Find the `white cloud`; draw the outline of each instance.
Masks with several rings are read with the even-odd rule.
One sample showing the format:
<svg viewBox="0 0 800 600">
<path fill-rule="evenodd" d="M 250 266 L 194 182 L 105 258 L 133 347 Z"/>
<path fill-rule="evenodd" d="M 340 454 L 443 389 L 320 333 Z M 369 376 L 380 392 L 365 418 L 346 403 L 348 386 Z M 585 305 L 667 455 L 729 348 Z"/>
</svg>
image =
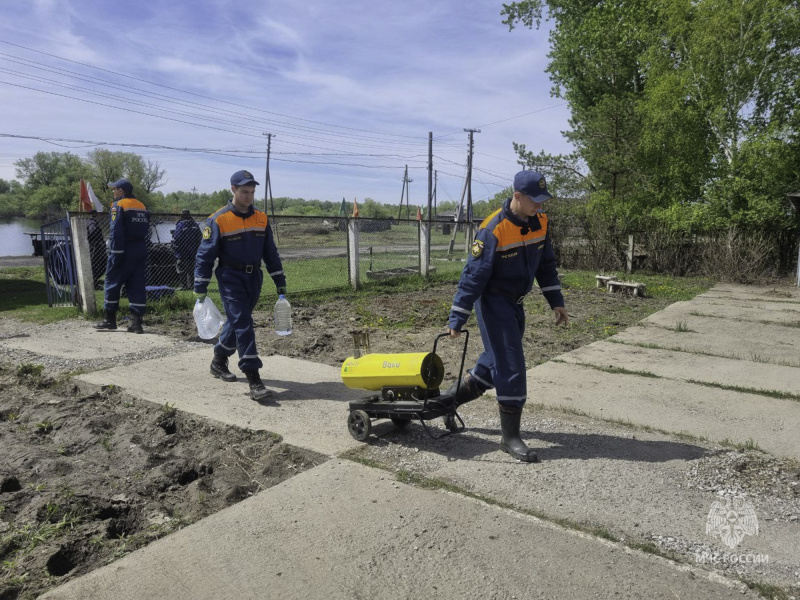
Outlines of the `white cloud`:
<svg viewBox="0 0 800 600">
<path fill-rule="evenodd" d="M 502 188 L 517 169 L 511 141 L 555 153 L 571 151 L 559 132 L 567 128 L 568 110 L 552 97 L 546 73 L 547 33 L 518 29 L 509 34 L 499 15 L 502 3 L 489 0 L 387 3 L 367 0 L 307 1 L 302 3 L 220 0 L 179 3 L 165 0 L 123 5 L 107 0 L 37 0 L 34 4 L 16 3 L 0 7 L 0 40 L 17 45 L 0 44 L 0 133 L 176 147 L 260 151 L 259 155 L 233 157 L 121 146 L 111 148 L 138 152 L 166 168 L 169 182 L 164 191 L 195 188 L 208 192 L 224 188 L 231 171 L 244 168 L 263 173 L 267 132 L 273 133 L 272 193 L 312 198 L 370 197 L 387 202 L 398 201 L 406 163 L 412 172 L 412 202 L 425 198 L 427 134 L 433 132 L 440 193 L 459 196 L 467 150 L 466 128 L 483 128 L 475 137 L 475 167 L 491 173 L 476 172 L 474 194 L 488 196 Z M 11 161 L 39 152 L 65 149 L 47 142 L 3 139 L 0 172 L 2 179 L 14 177 Z M 44 63 L 59 75 L 29 64 L 25 71 L 50 82 L 33 82 L 1 71 L 20 68 L 2 55 Z M 65 144 L 77 153 L 88 151 L 84 144 Z M 65 71 L 78 71 L 91 81 L 77 79 Z M 91 96 L 91 91 L 112 95 L 114 99 Z M 66 84 L 81 86 L 83 93 L 65 88 Z M 322 152 L 339 156 L 310 156 Z M 63 96 L 84 97 L 84 102 Z"/>
</svg>

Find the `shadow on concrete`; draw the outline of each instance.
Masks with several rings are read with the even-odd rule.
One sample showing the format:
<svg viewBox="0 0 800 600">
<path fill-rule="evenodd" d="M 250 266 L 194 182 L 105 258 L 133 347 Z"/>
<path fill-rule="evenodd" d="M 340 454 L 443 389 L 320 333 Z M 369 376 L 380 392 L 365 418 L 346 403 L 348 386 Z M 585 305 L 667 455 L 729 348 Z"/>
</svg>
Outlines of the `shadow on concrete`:
<svg viewBox="0 0 800 600">
<path fill-rule="evenodd" d="M 665 462 L 675 460 L 691 461 L 704 457 L 714 452 L 703 447 L 683 442 L 639 440 L 611 435 L 593 434 L 529 432 L 523 431 L 522 437 L 537 453 L 541 460 L 575 460 L 606 459 L 636 462 Z M 436 440 L 429 437 L 417 422 L 409 425 L 405 431 L 387 432 L 385 442 L 435 453 L 453 460 L 474 459 L 498 450 L 501 434 L 500 429 L 473 428 Z M 481 434 L 495 439 L 489 440 L 469 434 Z M 537 441 L 549 444 L 541 447 Z"/>
<path fill-rule="evenodd" d="M 286 381 L 266 378 L 262 375 L 262 381 L 267 388 L 279 388 L 283 391 L 273 390 L 273 395 L 270 399 L 273 405 L 277 402 L 301 400 L 317 400 L 321 399 L 339 402 L 358 400 L 353 395 L 353 391 L 347 388 L 341 382 L 321 382 L 309 384 L 299 383 L 295 381 Z M 248 382 L 243 377 L 239 377 L 239 381 Z M 267 406 L 271 402 L 265 402 Z M 348 415 L 344 414 L 343 419 Z"/>
</svg>

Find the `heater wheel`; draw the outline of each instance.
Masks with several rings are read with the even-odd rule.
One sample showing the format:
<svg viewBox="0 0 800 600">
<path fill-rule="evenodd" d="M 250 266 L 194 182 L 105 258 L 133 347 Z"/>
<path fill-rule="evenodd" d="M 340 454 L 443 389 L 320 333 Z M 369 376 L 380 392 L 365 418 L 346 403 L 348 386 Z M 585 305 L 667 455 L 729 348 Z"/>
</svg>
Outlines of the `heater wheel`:
<svg viewBox="0 0 800 600">
<path fill-rule="evenodd" d="M 370 435 L 372 427 L 369 415 L 364 410 L 355 410 L 350 412 L 348 419 L 348 429 L 352 437 L 358 441 L 365 441 Z"/>
</svg>

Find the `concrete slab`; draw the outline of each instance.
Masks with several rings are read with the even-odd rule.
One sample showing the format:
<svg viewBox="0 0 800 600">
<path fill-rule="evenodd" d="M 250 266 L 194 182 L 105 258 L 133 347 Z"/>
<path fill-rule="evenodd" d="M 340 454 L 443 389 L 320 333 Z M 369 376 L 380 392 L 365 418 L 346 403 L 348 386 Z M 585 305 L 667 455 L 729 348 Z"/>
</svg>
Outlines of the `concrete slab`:
<svg viewBox="0 0 800 600">
<path fill-rule="evenodd" d="M 613 337 L 618 342 L 694 353 L 698 354 L 698 361 L 702 355 L 709 355 L 777 365 L 796 367 L 800 366 L 800 329 L 759 324 L 757 328 L 749 328 L 743 325 L 732 326 L 730 321 L 688 316 L 680 320 L 692 331 L 675 331 L 676 324 L 674 316 L 654 319 L 664 322 L 662 326 L 637 326 L 629 328 Z M 709 326 L 708 321 L 714 321 L 719 327 Z"/>
<path fill-rule="evenodd" d="M 707 516 L 720 488 L 733 485 L 722 476 L 716 487 L 700 484 L 693 477 L 708 462 L 714 462 L 721 448 L 712 444 L 699 443 L 656 432 L 636 430 L 589 418 L 564 419 L 549 410 L 530 406 L 523 413 L 522 438 L 536 450 L 542 462 L 534 466 L 510 463 L 498 447 L 500 427 L 496 404 L 481 400 L 460 407 L 467 429 L 462 434 L 432 441 L 416 424 L 373 443 L 363 451 L 367 458 L 402 466 L 412 472 L 538 514 L 575 523 L 591 523 L 623 538 L 649 541 L 670 550 L 670 540 L 680 539 L 696 553 L 722 544 L 706 532 Z M 780 579 L 792 581 L 800 561 L 800 521 L 791 518 L 797 508 L 788 508 L 761 494 L 749 494 L 759 521 L 759 535 L 747 537 L 736 550 L 742 554 L 769 555 L 769 564 L 761 567 Z"/>
<path fill-rule="evenodd" d="M 356 464 L 332 460 L 257 495 L 42 596 L 46 600 L 138 600 L 142 598 L 169 598 L 173 600 L 216 600 L 220 598 L 303 600 L 442 598 L 533 599 L 569 598 L 582 599 L 694 598 L 715 599 L 757 596 L 739 583 L 730 582 L 699 569 L 678 566 L 663 559 L 457 495 L 415 488 L 396 482 L 382 472 Z"/>
<path fill-rule="evenodd" d="M 74 358 L 79 349 L 80 358 L 90 361 L 94 360 L 118 358 L 133 353 L 159 352 L 165 349 L 175 347 L 175 341 L 168 337 L 150 334 L 137 335 L 128 333 L 124 327 L 115 331 L 95 331 L 86 321 L 68 320 L 37 328 L 36 335 L 26 333 L 24 327 L 17 335 L 1 340 L 0 344 L 14 349 L 63 358 Z"/>
<path fill-rule="evenodd" d="M 712 388 L 673 380 L 667 386 L 663 379 L 609 373 L 573 364 L 557 363 L 546 363 L 528 371 L 528 389 L 532 391 L 531 400 L 549 406 L 576 410 L 606 419 L 626 421 L 676 433 L 687 433 L 717 442 L 727 440 L 737 443 L 755 442 L 762 449 L 775 455 L 800 459 L 800 402 Z"/>
<path fill-rule="evenodd" d="M 678 311 L 661 311 L 652 314 L 641 321 L 642 325 L 655 325 L 669 329 L 680 329 L 685 327 L 689 330 L 677 333 L 698 334 L 724 344 L 729 344 L 731 340 L 740 341 L 744 337 L 756 337 L 763 338 L 766 343 L 773 344 L 779 347 L 787 344 L 800 347 L 800 328 L 783 325 L 779 323 L 742 323 L 729 316 L 726 307 L 719 307 L 719 318 L 712 318 L 695 316 L 686 312 L 681 316 Z"/>
<path fill-rule="evenodd" d="M 800 301 L 785 299 L 787 300 L 752 298 L 753 299 L 741 298 L 737 298 L 726 296 L 711 296 L 701 295 L 687 302 L 695 306 L 735 306 L 743 308 L 762 310 L 771 310 L 800 312 Z M 682 306 L 685 302 L 679 302 L 669 306 L 677 305 Z"/>
<path fill-rule="evenodd" d="M 729 300 L 709 300 L 694 300 L 690 302 L 679 302 L 669 306 L 658 313 L 663 317 L 671 317 L 676 321 L 682 320 L 687 316 L 700 316 L 761 324 L 766 322 L 797 327 L 800 323 L 800 304 L 753 302 Z"/>
<path fill-rule="evenodd" d="M 576 364 L 591 365 L 603 368 L 618 368 L 649 373 L 668 379 L 691 380 L 744 388 L 752 390 L 768 390 L 796 394 L 800 393 L 800 368 L 767 364 L 704 355 L 700 361 L 697 354 L 649 348 L 602 341 L 587 345 L 558 357 L 559 361 Z"/>
<path fill-rule="evenodd" d="M 697 296 L 697 298 L 720 297 L 748 299 L 758 299 L 784 301 L 800 301 L 800 288 L 793 286 L 755 286 L 724 283 L 716 284 L 711 290 Z"/>
<path fill-rule="evenodd" d="M 331 455 L 349 449 L 358 443 L 349 435 L 347 427 L 348 402 L 368 393 L 348 389 L 341 382 L 339 369 L 321 364 L 279 356 L 265 357 L 261 376 L 266 387 L 274 392 L 274 398 L 259 404 L 250 399 L 247 381 L 235 367 L 230 370 L 240 378 L 237 382 L 226 383 L 209 375 L 210 351 L 205 349 L 182 353 L 81 375 L 75 379 L 93 385 L 114 385 L 139 398 L 160 405 L 167 403 L 174 404 L 175 408 L 246 429 L 265 430 L 282 435 L 287 443 Z"/>
</svg>

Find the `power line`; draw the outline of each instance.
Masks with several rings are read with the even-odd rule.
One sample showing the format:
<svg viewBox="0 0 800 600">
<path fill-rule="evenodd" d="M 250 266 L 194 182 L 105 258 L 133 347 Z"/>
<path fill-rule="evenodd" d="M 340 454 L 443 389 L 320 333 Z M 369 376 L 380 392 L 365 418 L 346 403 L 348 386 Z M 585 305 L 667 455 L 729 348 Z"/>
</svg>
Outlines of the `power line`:
<svg viewBox="0 0 800 600">
<path fill-rule="evenodd" d="M 481 128 L 489 127 L 490 126 L 531 115 L 567 105 L 569 103 L 560 103 L 558 104 L 528 112 L 523 114 L 496 121 L 483 125 L 478 126 Z M 442 138 L 447 137 L 461 133 L 461 131 L 455 131 L 438 136 L 434 139 L 440 140 Z"/>
<path fill-rule="evenodd" d="M 346 130 L 381 135 L 389 137 L 404 138 L 415 140 L 424 139 L 411 136 L 378 132 L 321 122 L 270 111 L 219 99 L 189 91 L 161 84 L 114 71 L 98 67 L 82 62 L 69 59 L 53 54 L 41 51 L 4 40 L 0 40 L 1 43 L 39 54 L 99 71 L 104 72 L 130 80 L 137 81 L 176 92 L 230 105 L 280 117 Z"/>
</svg>

